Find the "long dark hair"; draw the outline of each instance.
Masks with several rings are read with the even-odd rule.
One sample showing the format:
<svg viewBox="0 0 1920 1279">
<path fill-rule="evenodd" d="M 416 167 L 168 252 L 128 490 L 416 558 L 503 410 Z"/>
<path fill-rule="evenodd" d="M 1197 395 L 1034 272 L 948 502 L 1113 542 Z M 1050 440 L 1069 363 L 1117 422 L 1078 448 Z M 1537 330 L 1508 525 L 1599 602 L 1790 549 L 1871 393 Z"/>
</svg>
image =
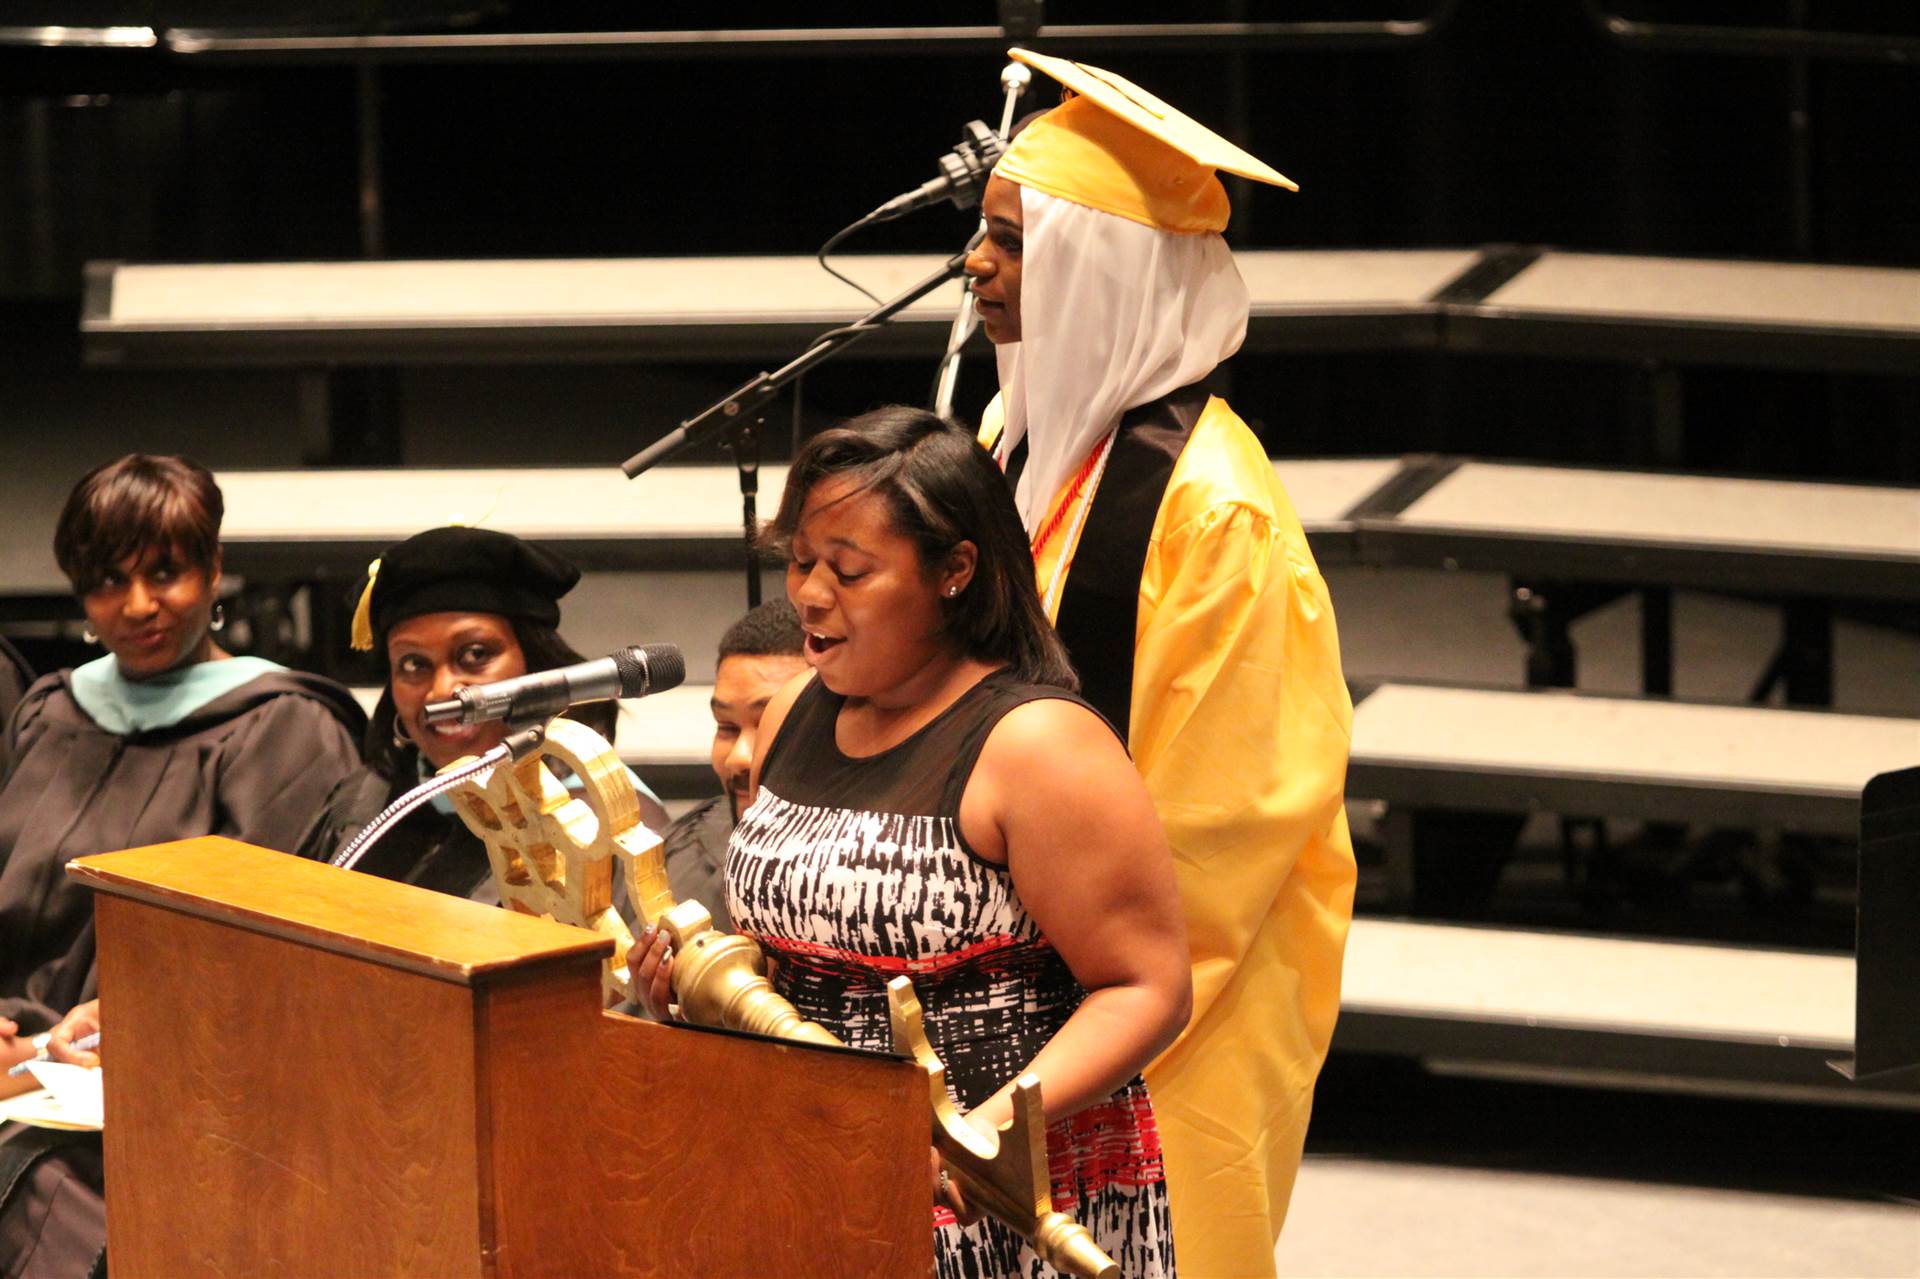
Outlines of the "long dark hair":
<svg viewBox="0 0 1920 1279">
<path fill-rule="evenodd" d="M 931 573 L 961 541 L 973 542 L 978 554 L 976 570 L 965 589 L 952 599 L 940 597 L 947 633 L 968 657 L 1007 665 L 1021 680 L 1077 690 L 1080 683 L 1039 599 L 1029 541 L 1002 473 L 967 430 L 930 412 L 906 406 L 886 406 L 809 439 L 790 468 L 778 512 L 763 535 L 763 544 L 786 554 L 809 493 L 827 477 L 851 480 L 854 492 L 871 492 L 885 499 L 895 528 L 915 542 L 923 570 Z"/>
<path fill-rule="evenodd" d="M 388 781 L 411 780 L 417 771 L 418 749 L 410 743 L 402 747 L 394 739 L 395 706 L 389 676 L 371 716 L 362 752 L 367 765 Z M 529 674 L 587 660 L 563 639 L 555 628 L 520 618 L 507 618 L 523 653 Z M 612 743 L 614 737 L 619 705 L 613 701 L 601 701 L 570 708 L 564 715 L 588 726 Z"/>
</svg>

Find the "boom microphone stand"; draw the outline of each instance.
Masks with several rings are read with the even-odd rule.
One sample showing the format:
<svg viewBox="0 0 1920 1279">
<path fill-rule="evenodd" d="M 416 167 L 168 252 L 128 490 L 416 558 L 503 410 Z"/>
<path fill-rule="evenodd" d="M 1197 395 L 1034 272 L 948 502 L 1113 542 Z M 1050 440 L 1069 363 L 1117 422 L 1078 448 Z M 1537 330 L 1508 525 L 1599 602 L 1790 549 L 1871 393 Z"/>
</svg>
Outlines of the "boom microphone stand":
<svg viewBox="0 0 1920 1279">
<path fill-rule="evenodd" d="M 761 440 L 768 405 L 782 389 L 819 364 L 892 321 L 906 307 L 964 273 L 965 257 L 985 236 L 984 220 L 963 251 L 952 256 L 939 270 L 850 325 L 826 332 L 801 354 L 777 370 L 759 374 L 620 464 L 629 479 L 723 431 L 739 475 L 748 603 L 751 608 L 761 603 L 757 503 Z M 943 197 L 962 204 L 960 189 L 975 201 L 1011 127 L 1016 104 L 1032 77 L 1024 65 L 1009 64 L 1000 75 L 1005 98 L 997 137 L 976 120 L 968 125 L 961 147 L 941 161 L 945 177 L 886 204 L 834 237 L 835 241 L 863 225 L 894 218 Z M 970 296 L 964 297 L 955 318 L 936 383 L 935 408 L 944 415 L 950 412 L 959 369 L 960 349 L 971 334 L 976 320 Z"/>
<path fill-rule="evenodd" d="M 965 250 L 950 257 L 941 268 L 850 325 L 825 333 L 803 353 L 772 373 L 762 372 L 622 463 L 621 470 L 632 479 L 668 458 L 723 431 L 739 468 L 748 574 L 749 607 L 760 604 L 759 566 L 756 552 L 759 445 L 767 407 L 783 387 L 851 345 L 883 327 L 909 305 L 963 274 L 965 257 L 979 241 L 977 234 Z"/>
</svg>

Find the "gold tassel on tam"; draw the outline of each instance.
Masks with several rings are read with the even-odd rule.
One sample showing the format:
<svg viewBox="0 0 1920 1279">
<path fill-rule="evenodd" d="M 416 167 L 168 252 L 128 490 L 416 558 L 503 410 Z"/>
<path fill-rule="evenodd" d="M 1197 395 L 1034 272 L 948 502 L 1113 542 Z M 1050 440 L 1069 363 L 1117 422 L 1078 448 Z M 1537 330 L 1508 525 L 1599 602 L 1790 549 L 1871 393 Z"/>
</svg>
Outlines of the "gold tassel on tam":
<svg viewBox="0 0 1920 1279">
<path fill-rule="evenodd" d="M 350 639 L 351 647 L 356 651 L 371 652 L 375 642 L 371 619 L 372 598 L 381 563 L 377 557 L 369 564 L 366 584 L 360 596 L 351 622 Z"/>
</svg>

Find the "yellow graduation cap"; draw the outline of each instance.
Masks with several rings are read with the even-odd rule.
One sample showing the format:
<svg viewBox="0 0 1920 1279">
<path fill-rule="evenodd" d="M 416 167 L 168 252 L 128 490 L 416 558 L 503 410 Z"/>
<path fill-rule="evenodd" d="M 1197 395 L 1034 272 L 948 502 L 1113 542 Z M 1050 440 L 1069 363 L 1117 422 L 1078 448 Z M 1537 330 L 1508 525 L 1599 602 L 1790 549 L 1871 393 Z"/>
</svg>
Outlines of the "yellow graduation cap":
<svg viewBox="0 0 1920 1279">
<path fill-rule="evenodd" d="M 1223 231 L 1228 222 L 1229 204 L 1216 170 L 1296 191 L 1298 185 L 1239 147 L 1121 76 L 1086 64 L 1014 48 L 1008 56 L 1058 81 L 1066 92 L 1062 105 L 1037 118 L 1020 133 L 997 164 L 995 173 L 1023 186 L 1167 231 L 1186 234 Z"/>
</svg>

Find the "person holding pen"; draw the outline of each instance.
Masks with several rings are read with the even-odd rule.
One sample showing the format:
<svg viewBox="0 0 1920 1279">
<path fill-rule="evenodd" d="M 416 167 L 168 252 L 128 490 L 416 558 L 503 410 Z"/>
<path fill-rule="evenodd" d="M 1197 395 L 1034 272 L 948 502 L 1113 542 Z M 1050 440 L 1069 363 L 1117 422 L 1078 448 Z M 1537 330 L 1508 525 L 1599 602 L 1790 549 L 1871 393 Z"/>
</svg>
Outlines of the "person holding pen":
<svg viewBox="0 0 1920 1279">
<path fill-rule="evenodd" d="M 53 550 L 86 615 L 89 638 L 107 651 L 95 661 L 48 675 L 28 688 L 7 723 L 0 776 L 0 1066 L 12 1067 L 45 1049 L 54 1060 L 90 1060 L 68 1046 L 98 1025 L 92 899 L 61 870 L 73 857 L 214 834 L 288 851 L 329 790 L 358 763 L 354 740 L 365 720 L 347 690 L 327 680 L 224 650 L 219 531 L 225 504 L 211 473 L 187 458 L 131 454 L 92 470 L 73 488 L 57 524 Z M 86 1134 L 45 1135 L 8 1125 L 0 1133 L 0 1274 L 86 1274 L 105 1246 L 99 1141 Z M 31 1088 L 32 1078 L 0 1076 L 0 1094 Z"/>
</svg>

